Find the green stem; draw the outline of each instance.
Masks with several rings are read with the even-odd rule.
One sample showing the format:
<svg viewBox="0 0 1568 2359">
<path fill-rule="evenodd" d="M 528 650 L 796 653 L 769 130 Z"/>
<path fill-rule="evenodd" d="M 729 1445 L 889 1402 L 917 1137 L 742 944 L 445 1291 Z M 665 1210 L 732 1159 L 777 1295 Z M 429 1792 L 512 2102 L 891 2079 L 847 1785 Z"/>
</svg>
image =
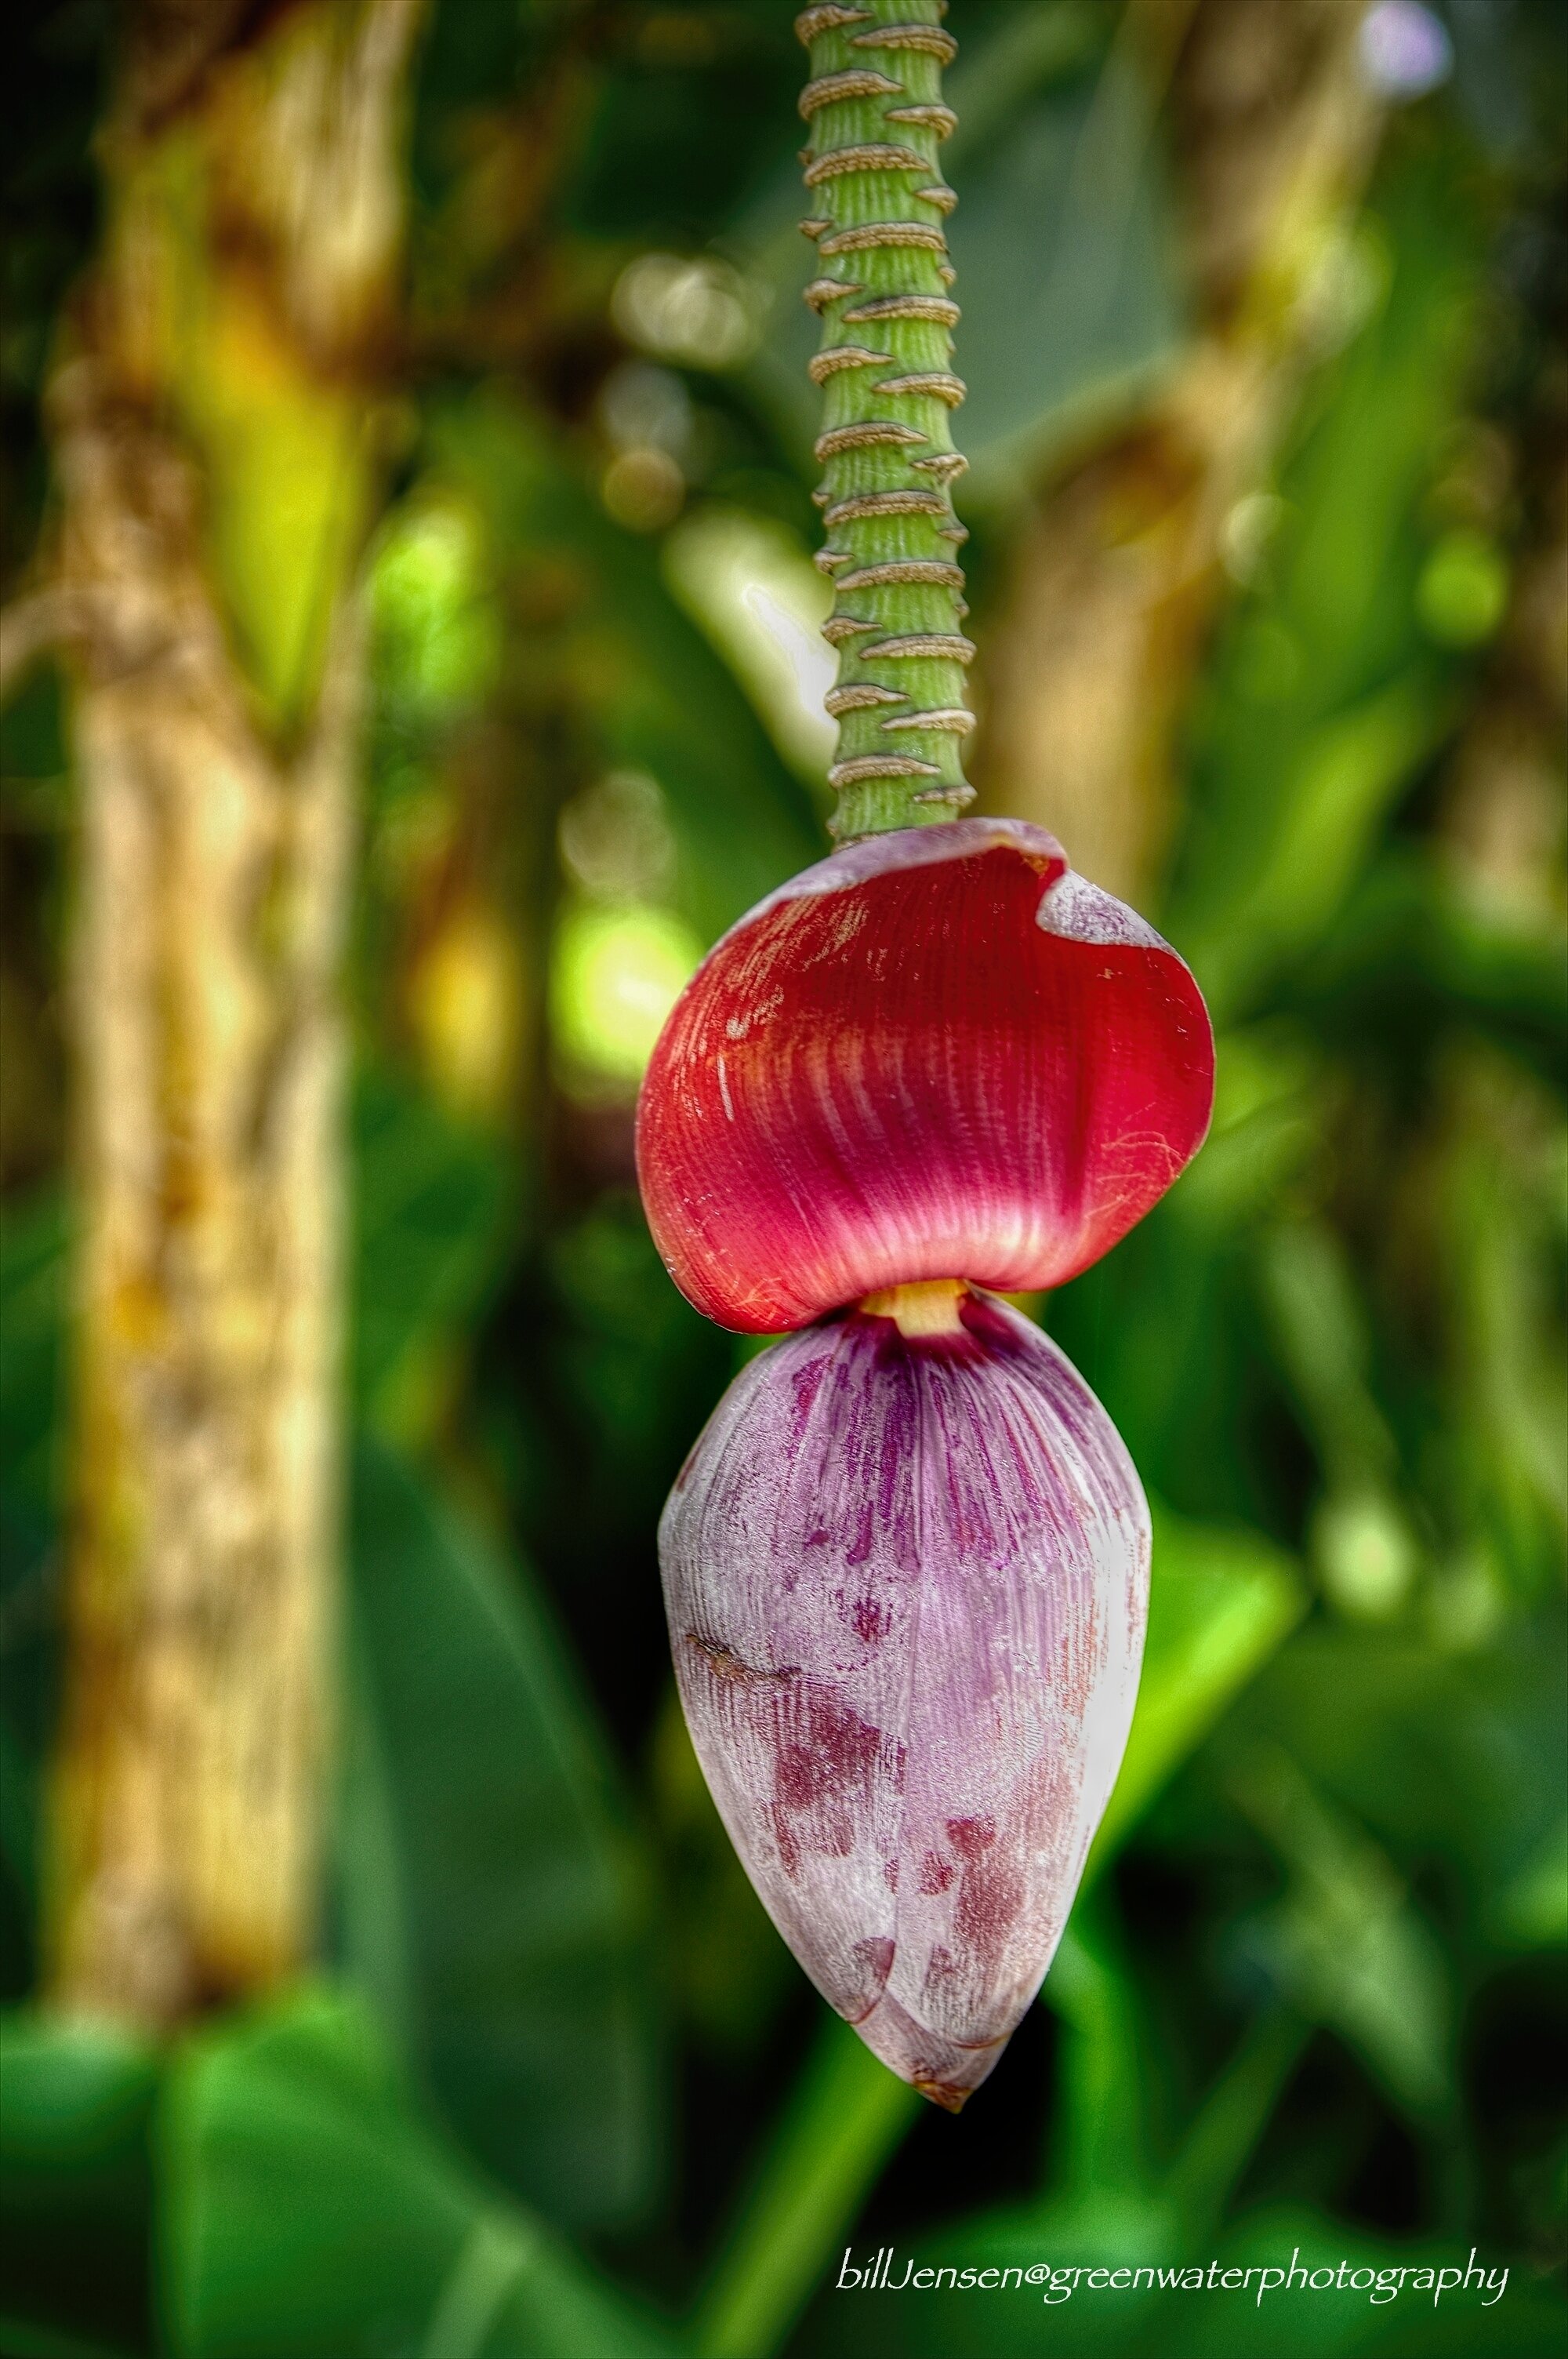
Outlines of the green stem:
<svg viewBox="0 0 1568 2359">
<path fill-rule="evenodd" d="M 781 2345 L 807 2297 L 838 2258 L 873 2183 L 921 2109 L 916 2093 L 876 2060 L 849 2027 L 832 2017 L 826 2024 L 796 2086 L 694 2321 L 693 2342 L 701 2359 L 765 2359 Z"/>
<path fill-rule="evenodd" d="M 1164 2182 L 1164 2195 L 1189 2235 L 1198 2239 L 1213 2232 L 1303 2052 L 1312 2027 L 1285 2005 L 1266 2011 L 1244 2038 L 1204 2103 Z"/>
<path fill-rule="evenodd" d="M 971 726 L 964 679 L 973 647 L 961 632 L 963 575 L 955 556 L 966 535 L 951 509 L 950 486 L 966 463 L 951 444 L 950 419 L 964 389 L 951 370 L 952 332 L 958 317 L 942 225 L 956 199 L 942 181 L 937 148 L 955 123 L 940 97 L 941 71 L 956 47 L 939 23 L 946 0 L 826 0 L 796 19 L 812 67 L 800 108 L 811 129 L 806 177 L 814 211 L 802 228 L 817 241 L 820 270 L 805 295 L 823 321 L 822 344 L 810 370 L 824 393 L 824 429 L 815 449 L 825 475 L 816 497 L 824 509 L 827 541 L 816 560 L 835 581 L 835 609 L 824 633 L 839 650 L 839 676 L 827 705 L 840 725 L 838 756 L 829 777 L 841 798 L 830 830 L 839 840 L 953 818 L 974 796 L 963 772 L 962 744 Z"/>
</svg>

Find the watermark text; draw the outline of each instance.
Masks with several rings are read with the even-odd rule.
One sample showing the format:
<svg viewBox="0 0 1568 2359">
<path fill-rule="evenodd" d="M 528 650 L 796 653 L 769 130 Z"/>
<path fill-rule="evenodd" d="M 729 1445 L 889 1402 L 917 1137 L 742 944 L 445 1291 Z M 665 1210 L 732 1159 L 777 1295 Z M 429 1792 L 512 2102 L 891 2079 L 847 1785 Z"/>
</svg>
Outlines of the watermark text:
<svg viewBox="0 0 1568 2359">
<path fill-rule="evenodd" d="M 1346 2258 L 1309 2265 L 1295 2246 L 1288 2261 L 1227 2264 L 1221 2262 L 1130 2265 L 1055 2264 L 1043 2260 L 982 2267 L 957 2263 L 923 2266 L 889 2245 L 860 2260 L 847 2247 L 835 2283 L 840 2293 L 958 2292 L 1038 2289 L 1044 2303 L 1059 2304 L 1076 2294 L 1202 2292 L 1250 2295 L 1257 2307 L 1273 2294 L 1336 2292 L 1364 2295 L 1372 2304 L 1386 2304 L 1407 2293 L 1439 2303 L 1447 2294 L 1466 2293 L 1488 2308 L 1503 2298 L 1510 2271 L 1481 2265 L 1474 2246 L 1464 2265 L 1428 2262 L 1377 2267 Z"/>
</svg>

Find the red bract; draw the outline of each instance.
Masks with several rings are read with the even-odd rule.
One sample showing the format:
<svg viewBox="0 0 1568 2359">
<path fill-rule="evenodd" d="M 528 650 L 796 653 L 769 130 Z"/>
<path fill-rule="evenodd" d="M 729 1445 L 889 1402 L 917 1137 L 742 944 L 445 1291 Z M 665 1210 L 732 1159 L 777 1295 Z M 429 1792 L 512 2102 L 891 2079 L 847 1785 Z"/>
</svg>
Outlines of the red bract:
<svg viewBox="0 0 1568 2359">
<path fill-rule="evenodd" d="M 678 1286 L 701 1311 L 729 1328 L 765 1333 L 797 1328 L 875 1289 L 921 1279 L 958 1277 L 1004 1292 L 1057 1286 L 1100 1256 L 1154 1203 L 1202 1142 L 1213 1096 L 1213 1038 L 1197 985 L 1183 962 L 1133 911 L 1072 873 L 1054 838 L 1021 821 L 968 820 L 873 837 L 833 854 L 758 905 L 715 947 L 677 1003 L 651 1060 L 639 1108 L 638 1168 L 652 1233 Z"/>
<path fill-rule="evenodd" d="M 665 1506 L 659 1544 L 677 1680 L 695 1747 L 740 1856 L 781 1931 L 823 1995 L 892 2070 L 954 2111 L 990 2071 L 1044 1975 L 1122 1756 L 1141 1660 L 1149 1567 L 1147 1513 L 1136 1474 L 1107 1415 L 1054 1343 L 1008 1305 L 939 1285 L 889 1299 L 894 1316 L 866 1309 L 791 1337 L 751 1362 L 716 1410 Z"/>
</svg>

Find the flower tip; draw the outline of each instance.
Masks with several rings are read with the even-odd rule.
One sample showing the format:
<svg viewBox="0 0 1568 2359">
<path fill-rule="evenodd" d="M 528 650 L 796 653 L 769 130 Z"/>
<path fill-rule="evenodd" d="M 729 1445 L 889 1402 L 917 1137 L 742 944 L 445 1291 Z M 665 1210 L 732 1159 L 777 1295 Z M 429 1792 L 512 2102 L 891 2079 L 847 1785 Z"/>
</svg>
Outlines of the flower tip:
<svg viewBox="0 0 1568 2359">
<path fill-rule="evenodd" d="M 960 2114 L 971 2094 L 975 2093 L 972 2089 L 957 2087 L 950 2083 L 927 2080 L 916 2080 L 912 2084 L 920 2094 L 936 2105 L 955 2115 Z"/>
</svg>

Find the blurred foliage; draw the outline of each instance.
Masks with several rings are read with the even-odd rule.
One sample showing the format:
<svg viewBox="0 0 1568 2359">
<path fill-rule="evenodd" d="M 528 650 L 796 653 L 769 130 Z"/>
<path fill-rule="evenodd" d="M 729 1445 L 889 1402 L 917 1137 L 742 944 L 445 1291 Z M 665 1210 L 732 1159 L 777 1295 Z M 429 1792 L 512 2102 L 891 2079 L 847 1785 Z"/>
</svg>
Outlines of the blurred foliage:
<svg viewBox="0 0 1568 2359">
<path fill-rule="evenodd" d="M 654 2359 L 664 2339 L 641 2328 L 631 2307 L 600 2292 L 535 2221 L 504 2205 L 415 2116 L 373 2025 L 345 2000 L 310 1996 L 194 2040 L 173 2071 L 163 2097 L 160 2143 L 168 2186 L 165 2264 L 168 2322 L 176 2348 L 259 2359 L 340 2359 L 398 2349 L 517 2354 L 515 2359 Z"/>
<path fill-rule="evenodd" d="M 643 2208 L 655 2169 L 659 2102 L 658 1993 L 647 1978 L 647 1882 L 586 1709 L 522 1571 L 427 1490 L 414 1471 L 368 1441 L 355 1460 L 343 1760 L 340 1961 L 376 1997 L 443 2111 L 490 2169 L 557 2220 L 599 2223 Z"/>
<path fill-rule="evenodd" d="M 635 1205 L 629 1103 L 641 1053 L 696 951 L 822 843 L 812 777 L 812 535 L 793 229 L 800 55 L 781 9 L 449 2 L 433 13 L 414 111 L 415 225 L 394 504 L 372 554 L 373 705 L 354 966 L 352 1491 L 329 1978 L 265 2013 L 200 2027 L 162 2056 L 32 2010 L 56 1650 L 70 1283 L 60 1027 L 72 797 L 56 674 L 36 669 L 5 715 L 0 1655 L 0 2177 L 7 2210 L 0 2352 L 47 2354 L 529 2354 L 1007 2352 L 1038 2345 L 1037 2294 L 856 2299 L 830 2288 L 845 2245 L 967 2264 L 1349 2256 L 1376 2267 L 1483 2253 L 1514 2273 L 1499 2304 L 1076 2296 L 1051 2312 L 1054 2343 L 1091 2352 L 1538 2353 L 1560 2347 L 1568 2166 L 1564 2095 L 1564 1040 L 1561 814 L 1530 785 L 1531 587 L 1563 550 L 1557 460 L 1568 366 L 1549 319 L 1564 271 L 1549 129 L 1563 81 L 1547 6 L 1456 6 L 1454 81 L 1399 114 L 1334 294 L 1339 321 L 1270 485 L 1232 538 L 1248 553 L 1187 709 L 1182 823 L 1160 923 L 1199 969 L 1221 1030 L 1214 1138 L 1164 1206 L 1044 1313 L 1114 1415 L 1158 1505 L 1150 1652 L 1128 1762 L 1044 2005 L 961 2121 L 924 2112 L 806 1993 L 731 1858 L 673 1709 L 653 1546 L 659 1504 L 736 1358 L 669 1288 Z M 953 157 L 973 438 L 976 635 L 1038 468 L 1130 398 L 1182 333 L 1172 175 L 1108 0 L 967 0 Z M 95 230 L 88 146 L 107 66 L 108 13 L 72 1 L 34 11 L 6 89 L 11 314 L 3 349 L 16 564 L 49 514 L 36 405 L 65 295 Z"/>
</svg>

